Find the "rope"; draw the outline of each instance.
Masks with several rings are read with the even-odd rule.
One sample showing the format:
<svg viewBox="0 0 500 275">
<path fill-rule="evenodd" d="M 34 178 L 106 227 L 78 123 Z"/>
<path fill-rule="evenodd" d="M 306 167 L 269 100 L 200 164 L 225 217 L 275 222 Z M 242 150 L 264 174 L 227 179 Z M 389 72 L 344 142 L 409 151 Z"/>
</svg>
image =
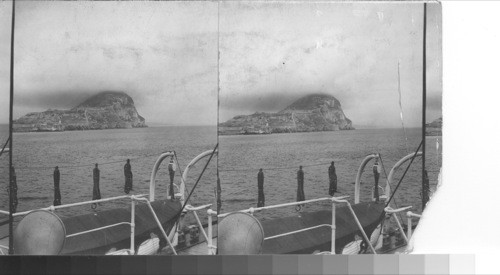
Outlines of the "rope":
<svg viewBox="0 0 500 275">
<path fill-rule="evenodd" d="M 404 178 L 410 167 L 417 155 L 417 154 L 421 147 L 424 141 L 425 140 L 422 140 L 412 157 L 410 162 L 406 168 L 396 187 L 392 193 L 386 205 L 386 207 L 387 207 L 394 196 L 401 183 Z"/>
<path fill-rule="evenodd" d="M 381 162 L 382 167 L 384 172 L 384 174 L 386 178 L 386 180 L 388 180 L 388 176 L 386 172 L 385 166 L 383 162 L 382 156 L 379 152 L 379 158 Z"/>
<path fill-rule="evenodd" d="M 182 168 L 178 160 L 176 153 L 176 151 L 174 151 L 174 155 L 177 165 L 177 166 L 179 169 L 181 177 L 181 183 L 182 185 L 182 180 L 183 172 Z M 186 190 L 188 189 L 188 188 L 184 182 L 185 189 L 184 190 L 185 196 L 188 193 L 190 192 Z"/>
<path fill-rule="evenodd" d="M 386 181 L 388 181 L 388 176 L 386 172 L 385 165 L 383 164 L 383 160 L 381 154 L 379 154 L 381 163 L 384 173 L 385 177 L 386 177 Z M 398 207 L 399 209 L 397 202 L 396 203 L 396 198 L 394 198 L 394 203 L 397 209 Z M 401 213 L 398 212 L 398 215 L 403 222 L 402 216 L 401 218 Z M 384 220 L 382 223 L 383 224 Z M 390 187 L 390 184 L 389 185 Z"/>
<path fill-rule="evenodd" d="M 415 152 L 410 162 L 406 168 L 396 187 L 392 193 L 390 197 L 385 206 L 385 207 L 389 206 L 389 205 L 395 194 L 411 165 L 416 157 L 416 156 L 424 141 L 425 140 L 422 140 Z M 384 218 L 381 223 L 381 229 L 382 231 L 386 219 Z M 384 215 L 385 215 L 385 211 L 384 210 L 381 214 L 381 219 L 383 214 Z M 396 204 L 397 207 L 396 201 L 393 202 Z M 403 223 L 403 219 L 401 219 L 402 221 Z M 384 173 L 386 173 L 385 170 Z"/>
<path fill-rule="evenodd" d="M 384 218 L 380 224 L 381 229 L 380 229 L 381 231 L 376 241 L 377 243 L 381 236 L 382 238 L 382 233 L 384 225 L 385 225 L 386 219 Z M 385 178 L 386 176 L 386 181 L 388 180 L 388 176 L 386 171 L 385 166 L 383 163 L 383 160 L 381 154 L 379 154 L 380 156 L 379 160 L 380 158 L 381 164 L 384 172 Z M 399 217 L 400 218 L 402 223 L 404 224 L 404 220 L 401 216 L 401 213 L 399 212 L 397 213 Z M 398 204 L 396 200 L 396 198 L 394 198 L 394 203 L 397 209 L 398 208 L 399 208 Z"/>
<path fill-rule="evenodd" d="M 222 194 L 221 182 L 220 181 L 219 172 L 217 169 L 217 180 L 215 192 L 216 196 L 217 211 L 217 215 L 220 214 L 220 211 L 222 207 L 222 202 L 221 198 Z"/>
<path fill-rule="evenodd" d="M 178 160 L 176 153 L 176 151 L 172 151 L 174 152 L 174 156 L 177 164 L 178 169 L 179 167 L 181 178 L 181 185 L 182 183 L 182 179 L 183 173 L 182 168 Z M 184 183 L 184 194 L 185 196 L 188 192 L 187 190 L 188 188 L 185 182 Z M 179 231 L 179 227 L 180 225 L 178 221 L 176 224 L 175 232 Z"/>
<path fill-rule="evenodd" d="M 279 170 L 294 169 L 298 169 L 296 168 L 300 165 L 294 165 L 296 166 L 278 167 L 266 168 L 262 168 L 264 170 Z M 250 171 L 259 170 L 260 168 L 246 168 L 244 169 L 228 169 L 218 170 L 222 172 L 239 171 Z M 302 165 L 302 167 L 310 167 L 319 166 L 328 165 L 331 163 L 329 162 L 327 163 L 322 163 L 306 165 Z"/>
<path fill-rule="evenodd" d="M 205 165 L 196 182 L 188 196 L 185 201 L 184 204 L 180 210 L 177 215 L 177 223 L 180 218 L 181 214 L 188 202 L 190 198 L 202 177 L 212 158 L 214 154 L 218 147 L 218 143 L 217 143 L 212 152 L 209 159 L 208 160 Z"/>
<path fill-rule="evenodd" d="M 178 231 L 179 227 L 179 221 L 181 217 L 181 215 L 191 196 L 199 182 L 206 169 L 212 158 L 214 154 L 218 147 L 218 143 L 217 143 L 204 167 L 198 178 L 196 182 L 185 201 L 184 204 L 180 210 L 174 218 L 176 219 L 176 231 Z M 175 157 L 175 153 L 174 151 L 174 155 Z"/>
<path fill-rule="evenodd" d="M 2 151 L 0 151 L 0 156 L 3 154 L 4 150 L 9 142 L 10 141 L 10 137 L 8 138 L 7 139 L 3 147 L 2 146 Z M 6 168 L 8 167 L 3 167 Z"/>
<path fill-rule="evenodd" d="M 30 170 L 47 169 L 51 169 L 55 167 L 53 166 L 26 166 L 24 167 L 18 167 L 15 169 L 22 170 Z M 90 164 L 75 165 L 59 166 L 57 167 L 62 168 L 73 169 L 73 168 L 94 167 L 96 162 Z M 130 160 L 134 160 L 141 159 L 158 155 L 158 153 L 153 153 L 155 154 L 149 154 L 133 158 L 129 158 Z M 100 166 L 119 163 L 122 163 L 126 160 L 120 160 L 118 161 L 113 161 L 101 163 L 99 163 L 99 167 Z M 8 168 L 6 167 L 1 167 L 4 168 Z"/>
</svg>

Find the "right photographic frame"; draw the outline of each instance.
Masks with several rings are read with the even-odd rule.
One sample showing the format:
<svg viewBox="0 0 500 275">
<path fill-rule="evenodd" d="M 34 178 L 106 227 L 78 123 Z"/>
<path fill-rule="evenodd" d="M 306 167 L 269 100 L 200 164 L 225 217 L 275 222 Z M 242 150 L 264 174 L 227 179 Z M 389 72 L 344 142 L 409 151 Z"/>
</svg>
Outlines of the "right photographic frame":
<svg viewBox="0 0 500 275">
<path fill-rule="evenodd" d="M 261 2 L 229 1 L 219 3 L 219 105 L 218 126 L 219 218 L 217 247 L 219 254 L 309 254 L 334 253 L 338 254 L 389 253 L 405 250 L 412 232 L 418 225 L 419 217 L 439 183 L 441 160 L 442 95 L 441 6 L 438 2 L 423 3 L 407 2 Z"/>
</svg>

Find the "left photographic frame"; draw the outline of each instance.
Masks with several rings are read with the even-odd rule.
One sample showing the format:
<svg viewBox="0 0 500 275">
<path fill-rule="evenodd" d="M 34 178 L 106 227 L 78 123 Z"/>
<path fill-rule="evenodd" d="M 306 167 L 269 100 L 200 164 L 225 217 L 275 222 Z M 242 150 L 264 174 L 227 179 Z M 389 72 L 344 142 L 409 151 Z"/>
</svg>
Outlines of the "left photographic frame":
<svg viewBox="0 0 500 275">
<path fill-rule="evenodd" d="M 12 166 L 16 168 L 17 201 L 12 230 L 8 230 L 8 223 L 0 226 L 0 248 L 3 254 L 84 255 L 176 254 L 169 246 L 193 246 L 204 241 L 203 234 L 196 230 L 197 218 L 193 215 L 185 201 L 190 198 L 200 204 L 210 204 L 216 177 L 218 54 L 218 4 L 214 2 L 119 2 L 7 1 L 0 3 L 1 25 L 0 59 L 2 63 L 0 81 L 1 93 L 0 138 L 3 143 L 8 136 L 9 104 L 10 17 L 15 4 L 14 53 L 13 154 Z M 9 162 L 2 155 L 0 209 L 8 212 Z M 31 223 L 40 217 L 46 222 L 41 227 L 33 227 Z M 52 245 L 32 245 L 44 239 Z M 206 210 L 198 216 L 206 224 Z M 48 231 L 61 233 L 48 237 Z M 204 187 L 194 189 L 195 184 Z"/>
</svg>

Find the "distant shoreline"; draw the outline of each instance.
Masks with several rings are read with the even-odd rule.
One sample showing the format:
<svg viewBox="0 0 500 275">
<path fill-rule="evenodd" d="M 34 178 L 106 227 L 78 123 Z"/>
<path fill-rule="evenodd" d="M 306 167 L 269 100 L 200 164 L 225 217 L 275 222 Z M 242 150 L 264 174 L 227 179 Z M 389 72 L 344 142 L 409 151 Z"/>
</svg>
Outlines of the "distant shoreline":
<svg viewBox="0 0 500 275">
<path fill-rule="evenodd" d="M 349 132 L 360 131 L 381 130 L 399 130 L 403 131 L 403 129 L 401 128 L 389 128 L 385 127 L 383 128 L 359 128 L 347 130 L 343 130 L 321 131 L 305 131 L 291 132 L 287 132 L 260 134 L 256 133 L 246 134 L 220 134 L 219 132 L 219 136 L 267 136 L 271 135 L 290 134 L 311 133 L 332 132 Z M 422 131 L 420 127 L 409 127 L 411 128 L 406 128 L 406 130 L 418 130 Z"/>
<path fill-rule="evenodd" d="M 213 127 L 215 132 L 216 131 L 216 127 L 215 126 L 207 125 L 148 125 L 148 127 L 144 127 L 122 128 L 118 128 L 96 129 L 74 130 L 49 131 L 13 131 L 13 134 L 25 134 L 46 133 L 54 133 L 75 132 L 81 132 L 100 131 L 104 131 L 109 130 L 107 131 L 118 130 L 130 130 L 137 129 L 158 128 L 190 128 L 188 127 L 197 128 L 208 128 Z M 7 128 L 5 132 L 6 133 L 8 133 L 8 128 Z M 1 130 L 0 133 L 2 133 Z"/>
<path fill-rule="evenodd" d="M 331 130 L 311 131 L 295 131 L 285 132 L 287 131 L 279 132 L 261 132 L 263 133 L 257 132 L 250 132 L 238 133 L 234 133 L 222 132 L 218 131 L 218 135 L 221 136 L 238 136 L 255 135 L 259 136 L 264 135 L 283 134 L 288 134 L 303 133 L 322 132 L 332 132 L 349 131 L 353 131 L 357 129 L 346 129 L 344 130 Z"/>
</svg>

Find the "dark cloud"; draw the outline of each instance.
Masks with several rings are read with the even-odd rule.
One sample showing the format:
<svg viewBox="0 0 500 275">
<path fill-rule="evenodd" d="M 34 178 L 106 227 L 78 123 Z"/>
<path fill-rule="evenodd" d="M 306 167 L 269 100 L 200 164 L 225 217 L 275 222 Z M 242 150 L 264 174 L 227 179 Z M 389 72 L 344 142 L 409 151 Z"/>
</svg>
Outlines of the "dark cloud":
<svg viewBox="0 0 500 275">
<path fill-rule="evenodd" d="M 70 109 L 82 102 L 89 97 L 93 95 L 98 93 L 98 91 L 87 91 L 83 90 L 78 92 L 72 91 L 59 91 L 28 93 L 17 93 L 14 99 L 14 108 L 19 107 L 25 107 L 37 109 L 42 108 L 49 108 Z"/>
<path fill-rule="evenodd" d="M 220 109 L 240 111 L 243 113 L 252 112 L 277 112 L 285 108 L 298 99 L 304 96 L 315 93 L 324 93 L 326 92 L 320 91 L 309 92 L 301 91 L 277 91 L 273 92 L 254 94 L 231 95 L 224 97 L 220 96 Z M 330 93 L 326 93 L 335 96 L 338 100 L 338 97 Z"/>
<path fill-rule="evenodd" d="M 240 96 L 235 96 L 221 97 L 220 102 L 221 102 L 220 107 L 227 110 L 238 110 L 244 112 L 248 111 L 252 112 L 256 111 L 275 112 L 280 110 L 284 108 L 297 98 L 296 94 L 293 94 L 285 92 L 275 92 L 273 93 L 269 93 L 256 95 L 250 94 L 244 94 Z"/>
</svg>

